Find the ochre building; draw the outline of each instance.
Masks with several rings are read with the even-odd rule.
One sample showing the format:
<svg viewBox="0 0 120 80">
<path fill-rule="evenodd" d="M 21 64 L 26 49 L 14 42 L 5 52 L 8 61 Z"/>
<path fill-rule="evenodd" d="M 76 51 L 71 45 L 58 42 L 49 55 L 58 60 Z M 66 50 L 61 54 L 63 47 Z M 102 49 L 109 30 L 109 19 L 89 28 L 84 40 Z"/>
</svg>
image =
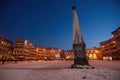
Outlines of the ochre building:
<svg viewBox="0 0 120 80">
<path fill-rule="evenodd" d="M 108 40 L 101 42 L 100 45 L 102 49 L 103 59 L 108 60 L 120 60 L 120 27 L 118 28 L 114 31 L 112 33 L 112 38 L 111 38 Z"/>
<path fill-rule="evenodd" d="M 101 48 L 96 48 L 96 47 L 92 49 L 87 49 L 86 52 L 86 56 L 88 60 L 102 60 L 102 57 Z"/>
<path fill-rule="evenodd" d="M 4 56 L 6 60 L 7 59 L 10 59 L 12 51 L 12 42 L 9 40 L 3 37 L 0 37 L 0 61 Z"/>
<path fill-rule="evenodd" d="M 30 56 L 31 52 L 32 44 L 30 41 L 23 39 L 17 39 L 14 44 L 13 55 L 15 57 L 19 60 L 27 60 L 31 59 L 31 54 Z"/>
</svg>

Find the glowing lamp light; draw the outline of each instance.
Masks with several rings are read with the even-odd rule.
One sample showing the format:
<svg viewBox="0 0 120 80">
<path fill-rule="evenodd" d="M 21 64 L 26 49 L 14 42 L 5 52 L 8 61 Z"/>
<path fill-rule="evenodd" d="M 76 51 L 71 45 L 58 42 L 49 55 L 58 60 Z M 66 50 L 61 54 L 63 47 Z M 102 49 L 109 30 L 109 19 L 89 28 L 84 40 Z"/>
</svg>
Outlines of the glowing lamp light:
<svg viewBox="0 0 120 80">
<path fill-rule="evenodd" d="M 89 53 L 89 51 L 86 52 Z"/>
<path fill-rule="evenodd" d="M 104 46 L 100 46 L 103 48 L 104 48 Z"/>
<path fill-rule="evenodd" d="M 97 58 L 96 54 L 93 54 L 93 59 L 97 59 Z"/>
<path fill-rule="evenodd" d="M 0 55 L 1 58 L 3 56 L 1 55 Z"/>
<path fill-rule="evenodd" d="M 66 59 L 70 59 L 70 56 L 66 56 Z"/>
<path fill-rule="evenodd" d="M 92 57 L 92 54 L 89 54 L 89 57 Z"/>
<path fill-rule="evenodd" d="M 25 40 L 24 44 L 25 42 L 25 46 L 27 44 L 27 40 Z"/>
<path fill-rule="evenodd" d="M 59 48 L 59 53 L 61 51 Z"/>
<path fill-rule="evenodd" d="M 51 50 L 50 50 L 51 52 L 53 51 Z"/>
<path fill-rule="evenodd" d="M 115 44 L 117 42 L 115 41 L 111 42 Z"/>
<path fill-rule="evenodd" d="M 37 47 L 36 51 L 38 52 L 39 49 Z"/>
<path fill-rule="evenodd" d="M 5 42 L 1 41 L 2 44 Z"/>
<path fill-rule="evenodd" d="M 96 53 L 99 53 L 97 52 L 99 51 L 95 50 Z"/>
<path fill-rule="evenodd" d="M 61 56 L 58 54 L 56 54 L 55 57 L 58 58 Z"/>
<path fill-rule="evenodd" d="M 43 51 L 46 51 L 44 48 Z"/>
</svg>

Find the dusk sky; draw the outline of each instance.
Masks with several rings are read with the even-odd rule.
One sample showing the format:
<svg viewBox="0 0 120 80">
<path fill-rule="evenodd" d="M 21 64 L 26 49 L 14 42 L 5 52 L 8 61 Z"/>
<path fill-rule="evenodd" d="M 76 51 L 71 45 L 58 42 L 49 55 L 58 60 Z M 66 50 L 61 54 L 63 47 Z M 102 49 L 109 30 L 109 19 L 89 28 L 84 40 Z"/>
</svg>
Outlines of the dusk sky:
<svg viewBox="0 0 120 80">
<path fill-rule="evenodd" d="M 4 37 L 12 41 L 13 42 L 17 39 L 26 39 L 33 43 L 35 45 L 40 45 L 46 47 L 55 47 L 60 48 L 65 50 L 72 49 L 72 5 L 75 4 L 80 24 L 80 25 L 84 40 L 86 44 L 87 48 L 91 48 L 95 46 L 99 46 L 99 43 L 108 39 L 111 38 L 111 32 L 113 31 L 120 26 L 120 0 L 0 0 L 0 36 Z"/>
</svg>

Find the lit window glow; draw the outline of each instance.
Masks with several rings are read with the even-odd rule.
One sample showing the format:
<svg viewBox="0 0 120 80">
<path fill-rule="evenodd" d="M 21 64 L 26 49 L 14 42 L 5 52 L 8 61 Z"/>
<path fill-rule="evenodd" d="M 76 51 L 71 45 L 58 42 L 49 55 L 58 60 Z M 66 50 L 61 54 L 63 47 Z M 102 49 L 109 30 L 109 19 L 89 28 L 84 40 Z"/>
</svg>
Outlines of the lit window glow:
<svg viewBox="0 0 120 80">
<path fill-rule="evenodd" d="M 117 42 L 115 41 L 111 42 L 115 44 Z"/>
<path fill-rule="evenodd" d="M 103 48 L 104 48 L 104 46 L 100 46 Z"/>
<path fill-rule="evenodd" d="M 25 42 L 25 46 L 27 44 L 27 40 L 25 40 L 24 44 Z"/>
</svg>

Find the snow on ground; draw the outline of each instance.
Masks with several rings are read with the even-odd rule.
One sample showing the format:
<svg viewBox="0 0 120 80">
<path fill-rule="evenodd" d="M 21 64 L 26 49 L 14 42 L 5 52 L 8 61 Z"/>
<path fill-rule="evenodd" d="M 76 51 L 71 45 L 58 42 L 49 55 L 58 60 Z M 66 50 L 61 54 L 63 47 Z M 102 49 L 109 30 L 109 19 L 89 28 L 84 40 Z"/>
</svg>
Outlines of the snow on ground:
<svg viewBox="0 0 120 80">
<path fill-rule="evenodd" d="M 106 61 L 96 60 L 92 61 L 93 60 L 89 61 L 89 63 L 90 65 L 95 67 L 95 69 L 70 69 L 70 67 L 73 63 L 73 61 L 38 61 L 26 62 L 28 61 L 22 62 L 18 62 L 17 64 L 13 63 L 7 63 L 4 65 L 0 65 L 0 80 L 120 80 L 120 61 Z"/>
</svg>

